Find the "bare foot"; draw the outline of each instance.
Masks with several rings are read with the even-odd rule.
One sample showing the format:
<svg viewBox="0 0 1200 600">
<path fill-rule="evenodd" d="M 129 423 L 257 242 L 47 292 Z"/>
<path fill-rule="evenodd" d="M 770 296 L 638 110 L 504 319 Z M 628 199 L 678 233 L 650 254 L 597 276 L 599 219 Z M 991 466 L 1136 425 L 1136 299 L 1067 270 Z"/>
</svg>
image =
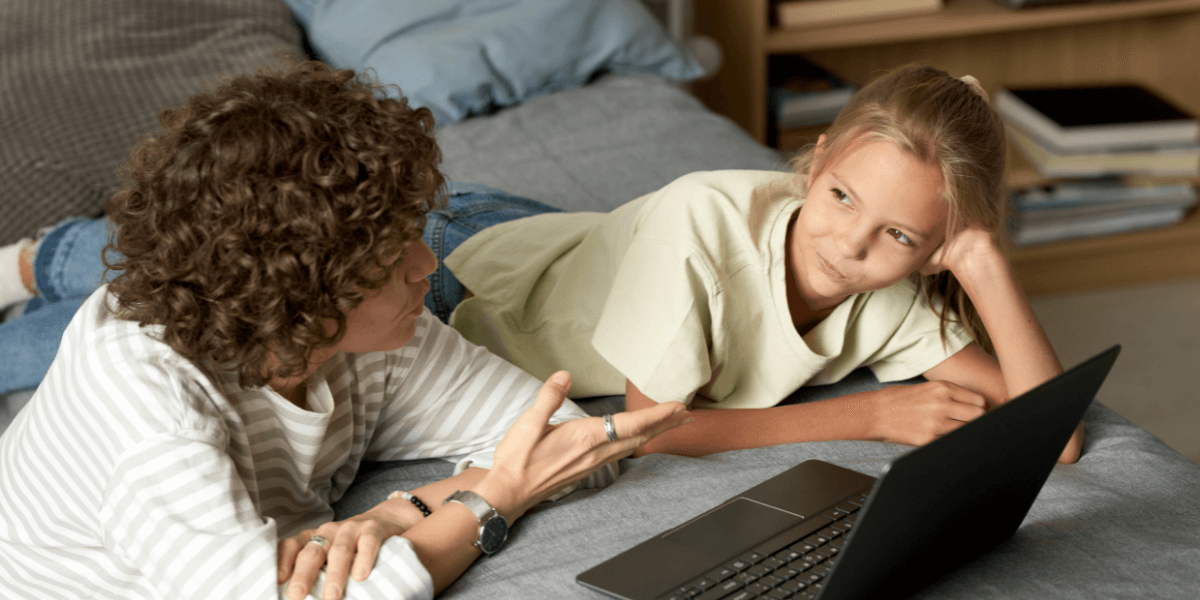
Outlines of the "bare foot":
<svg viewBox="0 0 1200 600">
<path fill-rule="evenodd" d="M 35 284 L 33 268 L 32 264 L 35 256 L 34 244 L 31 242 L 22 248 L 18 255 L 18 269 L 22 284 L 32 294 L 36 295 L 37 292 Z"/>
</svg>

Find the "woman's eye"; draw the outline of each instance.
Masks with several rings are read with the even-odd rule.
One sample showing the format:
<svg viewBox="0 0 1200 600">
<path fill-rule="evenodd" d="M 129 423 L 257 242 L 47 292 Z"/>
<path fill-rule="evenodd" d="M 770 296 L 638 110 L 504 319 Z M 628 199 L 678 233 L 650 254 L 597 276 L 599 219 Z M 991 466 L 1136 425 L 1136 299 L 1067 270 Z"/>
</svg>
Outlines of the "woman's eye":
<svg viewBox="0 0 1200 600">
<path fill-rule="evenodd" d="M 400 269 L 404 264 L 408 255 L 408 249 L 406 246 L 390 264 L 385 265 L 385 269 L 393 273 Z"/>
<path fill-rule="evenodd" d="M 912 246 L 912 240 L 907 235 L 900 231 L 896 229 L 889 229 L 889 234 L 895 239 L 901 243 L 907 245 Z"/>
<path fill-rule="evenodd" d="M 831 191 L 835 199 L 839 202 L 843 204 L 849 204 L 850 200 L 848 196 L 841 190 L 836 188 L 832 188 Z"/>
</svg>

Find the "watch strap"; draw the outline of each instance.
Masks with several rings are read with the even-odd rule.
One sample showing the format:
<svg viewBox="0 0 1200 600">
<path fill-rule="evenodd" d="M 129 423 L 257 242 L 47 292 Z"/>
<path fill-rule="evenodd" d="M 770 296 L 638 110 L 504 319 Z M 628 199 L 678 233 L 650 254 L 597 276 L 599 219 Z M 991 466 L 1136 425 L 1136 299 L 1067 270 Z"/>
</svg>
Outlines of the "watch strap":
<svg viewBox="0 0 1200 600">
<path fill-rule="evenodd" d="M 456 502 L 461 504 L 471 511 L 476 518 L 479 525 L 479 538 L 473 545 L 480 549 L 485 555 L 491 555 L 498 551 L 504 544 L 508 536 L 508 521 L 483 498 L 474 492 L 470 491 L 457 491 L 448 497 L 443 503 Z"/>
<path fill-rule="evenodd" d="M 494 513 L 499 514 L 483 497 L 472 491 L 457 491 L 447 497 L 443 504 L 451 502 L 457 502 L 468 508 L 475 516 L 478 521 L 481 525 Z"/>
</svg>

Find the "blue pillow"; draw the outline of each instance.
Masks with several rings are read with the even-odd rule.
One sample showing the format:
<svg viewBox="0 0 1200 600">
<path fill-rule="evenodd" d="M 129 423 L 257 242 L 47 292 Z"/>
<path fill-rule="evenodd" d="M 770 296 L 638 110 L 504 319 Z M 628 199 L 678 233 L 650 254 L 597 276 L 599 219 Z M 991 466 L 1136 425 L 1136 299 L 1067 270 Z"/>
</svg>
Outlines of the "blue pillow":
<svg viewBox="0 0 1200 600">
<path fill-rule="evenodd" d="M 312 48 L 327 62 L 337 68 L 373 69 L 379 81 L 397 85 L 412 104 L 431 108 L 440 127 L 470 116 L 519 103 L 545 93 L 583 85 L 598 72 L 655 73 L 676 80 L 693 80 L 704 73 L 694 57 L 660 25 L 639 0 L 285 0 L 307 31 Z"/>
</svg>

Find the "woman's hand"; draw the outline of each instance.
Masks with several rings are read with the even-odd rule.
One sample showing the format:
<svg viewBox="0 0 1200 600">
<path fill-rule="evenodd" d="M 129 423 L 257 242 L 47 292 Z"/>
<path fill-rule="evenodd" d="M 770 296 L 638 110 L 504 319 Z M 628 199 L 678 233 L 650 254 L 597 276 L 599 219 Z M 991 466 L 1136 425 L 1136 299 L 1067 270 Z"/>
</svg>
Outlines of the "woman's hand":
<svg viewBox="0 0 1200 600">
<path fill-rule="evenodd" d="M 931 381 L 925 383 L 910 385 L 894 385 L 875 392 L 869 392 L 868 400 L 872 408 L 868 412 L 872 421 L 873 437 L 881 441 L 921 446 L 983 415 L 987 409 L 987 402 L 984 396 L 948 381 Z"/>
<path fill-rule="evenodd" d="M 670 402 L 635 411 L 615 414 L 613 420 L 618 440 L 608 441 L 601 417 L 582 418 L 555 425 L 548 425 L 549 418 L 561 405 L 570 387 L 570 375 L 560 370 L 549 378 L 542 388 L 534 405 L 521 416 L 497 447 L 493 467 L 474 489 L 511 522 L 530 508 L 566 486 L 582 479 L 602 465 L 630 455 L 637 448 L 656 435 L 690 421 L 691 417 L 682 404 Z"/>
<path fill-rule="evenodd" d="M 321 600 L 338 600 L 343 596 L 349 574 L 359 581 L 365 580 L 373 568 L 380 546 L 387 538 L 401 534 L 408 528 L 391 515 L 383 516 L 377 508 L 343 521 L 329 522 L 316 529 L 305 531 L 278 542 L 278 584 L 292 579 L 286 590 L 288 600 L 300 600 L 308 595 L 322 567 L 327 570 Z M 309 543 L 316 535 L 329 541 L 326 548 L 317 543 Z"/>
</svg>

